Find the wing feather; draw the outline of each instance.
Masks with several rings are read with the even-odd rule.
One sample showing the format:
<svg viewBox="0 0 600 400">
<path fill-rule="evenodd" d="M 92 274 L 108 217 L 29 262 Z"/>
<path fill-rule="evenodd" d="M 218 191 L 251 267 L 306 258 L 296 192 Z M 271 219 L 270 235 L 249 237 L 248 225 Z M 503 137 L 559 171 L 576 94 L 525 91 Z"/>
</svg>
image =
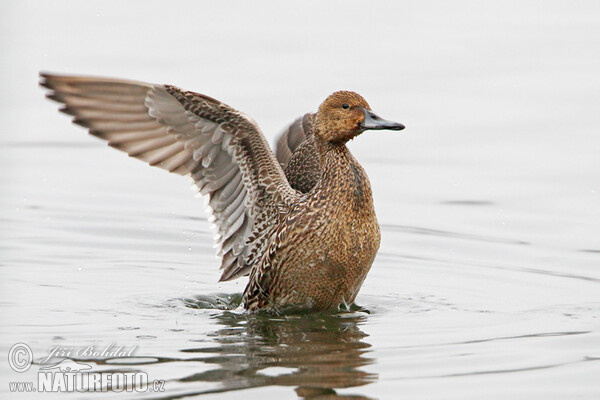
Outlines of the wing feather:
<svg viewBox="0 0 600 400">
<path fill-rule="evenodd" d="M 315 114 L 308 113 L 297 119 L 291 124 L 288 127 L 279 137 L 276 144 L 276 156 L 278 161 L 284 170 L 295 152 L 302 143 L 312 136 L 312 131 L 314 123 Z"/>
<path fill-rule="evenodd" d="M 190 176 L 201 193 L 208 196 L 208 208 L 217 230 L 216 238 L 222 260 L 222 280 L 229 280 L 248 274 L 257 259 L 254 255 L 264 244 L 255 241 L 270 236 L 263 231 L 273 230 L 279 212 L 286 209 L 299 195 L 288 183 L 281 167 L 256 124 L 248 117 L 228 106 L 208 96 L 182 90 L 173 86 L 107 78 L 66 76 L 41 74 L 41 85 L 49 89 L 48 98 L 64 104 L 60 111 L 74 117 L 73 122 L 89 129 L 91 134 L 107 141 L 109 145 L 150 164 L 178 174 Z"/>
</svg>

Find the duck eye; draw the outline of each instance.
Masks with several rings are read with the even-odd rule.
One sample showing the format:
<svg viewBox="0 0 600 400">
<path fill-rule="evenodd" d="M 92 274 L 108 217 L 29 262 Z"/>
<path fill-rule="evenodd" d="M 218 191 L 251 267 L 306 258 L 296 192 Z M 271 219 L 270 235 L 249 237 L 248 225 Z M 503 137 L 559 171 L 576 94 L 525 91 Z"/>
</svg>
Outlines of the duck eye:
<svg viewBox="0 0 600 400">
<path fill-rule="evenodd" d="M 343 110 L 344 109 L 348 109 L 349 107 L 349 105 L 345 103 L 342 105 Z"/>
</svg>

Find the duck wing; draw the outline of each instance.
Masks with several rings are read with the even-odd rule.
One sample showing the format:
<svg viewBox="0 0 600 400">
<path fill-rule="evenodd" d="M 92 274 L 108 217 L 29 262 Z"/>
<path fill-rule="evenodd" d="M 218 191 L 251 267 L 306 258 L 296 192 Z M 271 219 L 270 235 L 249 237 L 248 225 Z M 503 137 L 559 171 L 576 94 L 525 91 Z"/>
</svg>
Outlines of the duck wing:
<svg viewBox="0 0 600 400">
<path fill-rule="evenodd" d="M 284 130 L 278 138 L 276 143 L 275 150 L 276 157 L 284 171 L 293 154 L 308 137 L 312 136 L 314 123 L 315 113 L 308 113 L 297 119 Z"/>
<path fill-rule="evenodd" d="M 313 130 L 315 123 L 315 118 L 316 114 L 309 113 L 295 120 L 279 137 L 276 144 L 276 157 L 283 169 L 291 187 L 303 193 L 308 193 L 316 184 L 322 175 L 322 171 L 317 143 Z"/>
<path fill-rule="evenodd" d="M 173 86 L 106 78 L 41 74 L 41 85 L 49 89 L 47 97 L 65 105 L 60 111 L 73 116 L 73 122 L 89 129 L 91 134 L 107 141 L 109 145 L 149 164 L 182 175 L 190 176 L 201 193 L 208 196 L 208 207 L 217 229 L 216 243 L 221 257 L 222 280 L 231 280 L 248 274 L 260 256 L 260 252 L 277 224 L 277 219 L 287 210 L 298 194 L 289 184 L 275 156 L 255 122 L 240 112 L 208 96 L 180 89 Z"/>
</svg>

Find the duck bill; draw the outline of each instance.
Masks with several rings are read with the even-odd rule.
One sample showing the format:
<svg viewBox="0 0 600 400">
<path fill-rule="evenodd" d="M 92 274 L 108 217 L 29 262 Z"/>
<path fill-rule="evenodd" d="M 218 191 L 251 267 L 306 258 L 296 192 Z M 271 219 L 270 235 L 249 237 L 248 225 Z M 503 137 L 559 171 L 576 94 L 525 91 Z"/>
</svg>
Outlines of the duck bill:
<svg viewBox="0 0 600 400">
<path fill-rule="evenodd" d="M 365 118 L 361 125 L 364 130 L 401 130 L 406 129 L 404 125 L 399 123 L 383 119 L 374 113 L 370 110 L 364 109 Z"/>
</svg>

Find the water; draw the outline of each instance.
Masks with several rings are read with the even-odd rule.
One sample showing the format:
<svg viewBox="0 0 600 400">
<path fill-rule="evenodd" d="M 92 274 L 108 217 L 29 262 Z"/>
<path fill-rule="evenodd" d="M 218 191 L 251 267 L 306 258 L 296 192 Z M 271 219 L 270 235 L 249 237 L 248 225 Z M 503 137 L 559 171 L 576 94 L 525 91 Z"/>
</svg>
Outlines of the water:
<svg viewBox="0 0 600 400">
<path fill-rule="evenodd" d="M 73 348 L 137 345 L 134 358 L 71 357 L 91 365 L 94 371 L 143 371 L 152 379 L 164 379 L 166 391 L 149 397 L 170 399 L 209 393 L 208 398 L 379 398 L 600 399 L 600 140 L 598 136 L 600 10 L 597 3 L 505 2 L 501 4 L 424 2 L 410 4 L 314 3 L 252 6 L 242 3 L 201 5 L 197 4 L 24 2 L 2 3 L 1 113 L 4 126 L 0 150 L 0 297 L 2 361 L 14 342 L 28 343 L 38 363 L 54 345 Z M 185 179 L 146 166 L 102 145 L 56 113 L 56 105 L 44 100 L 35 80 L 38 70 L 90 73 L 172 83 L 222 99 L 255 117 L 271 141 L 286 122 L 315 107 L 332 90 L 344 88 L 360 91 L 379 115 L 405 123 L 407 131 L 367 133 L 349 145 L 370 176 L 382 233 L 382 247 L 352 312 L 280 316 L 246 315 L 235 308 L 246 281 L 218 283 L 218 270 L 202 200 L 193 197 Z M 1 361 L 2 397 L 9 397 L 8 382 L 37 380 L 38 364 L 19 375 Z"/>
</svg>

